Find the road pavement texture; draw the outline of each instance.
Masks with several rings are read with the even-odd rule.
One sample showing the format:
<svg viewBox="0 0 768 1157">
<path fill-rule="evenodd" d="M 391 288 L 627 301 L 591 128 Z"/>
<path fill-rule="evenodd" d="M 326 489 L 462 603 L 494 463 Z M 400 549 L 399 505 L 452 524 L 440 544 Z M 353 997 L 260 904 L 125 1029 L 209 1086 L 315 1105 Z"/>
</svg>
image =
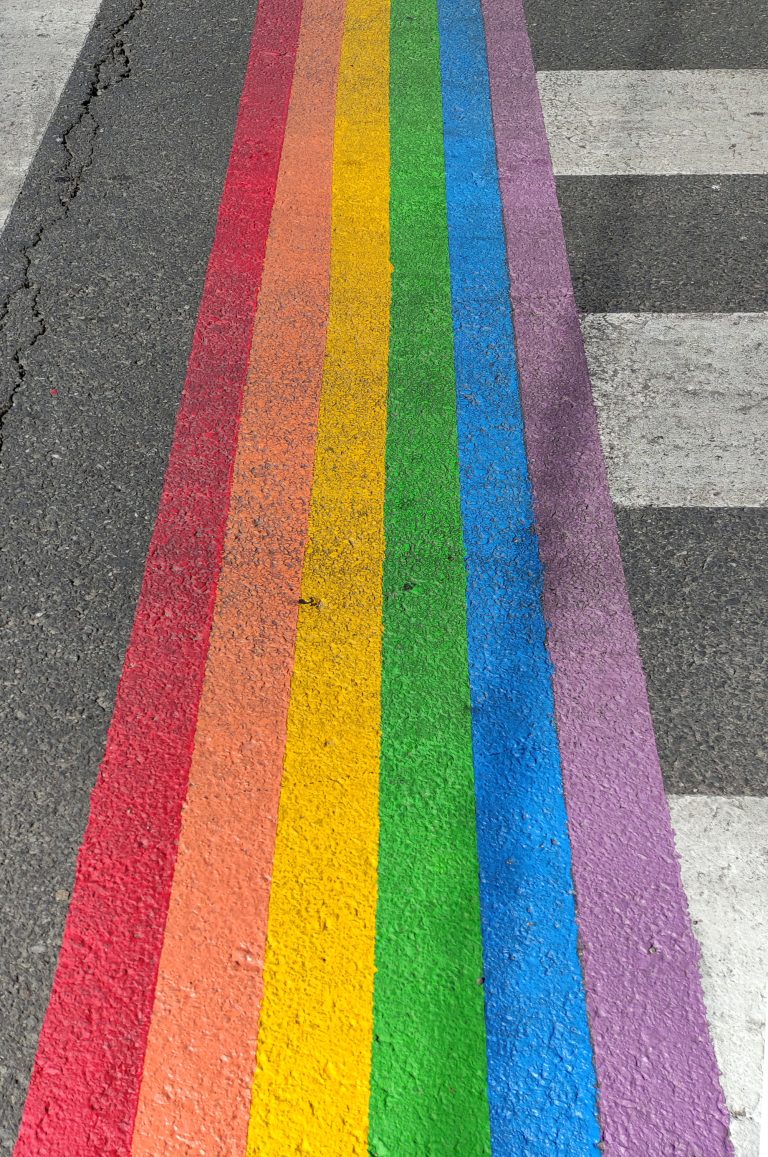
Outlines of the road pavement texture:
<svg viewBox="0 0 768 1157">
<path fill-rule="evenodd" d="M 765 327 L 768 322 L 766 281 L 768 64 L 763 6 L 748 4 L 736 14 L 725 5 L 612 5 L 595 0 L 575 11 L 549 0 L 529 0 L 527 11 L 573 278 L 619 529 L 623 560 L 637 626 L 660 753 L 695 927 L 703 950 L 703 981 L 738 1154 L 758 1157 L 759 1105 L 764 1046 L 768 932 L 765 705 L 768 695 L 764 624 L 768 619 L 768 558 Z"/>
<path fill-rule="evenodd" d="M 4 499 L 1 904 L 0 1151 L 25 1157 L 118 1154 L 526 1154 L 757 1157 L 768 941 L 768 797 L 764 740 L 766 581 L 766 179 L 764 13 L 648 3 L 624 7 L 496 0 L 262 0 L 261 5 L 108 0 L 100 9 L 9 5 L 0 16 L 0 54 L 13 45 L 1 124 L 14 138 L 0 172 L 9 215 L 0 240 L 0 469 Z"/>
</svg>

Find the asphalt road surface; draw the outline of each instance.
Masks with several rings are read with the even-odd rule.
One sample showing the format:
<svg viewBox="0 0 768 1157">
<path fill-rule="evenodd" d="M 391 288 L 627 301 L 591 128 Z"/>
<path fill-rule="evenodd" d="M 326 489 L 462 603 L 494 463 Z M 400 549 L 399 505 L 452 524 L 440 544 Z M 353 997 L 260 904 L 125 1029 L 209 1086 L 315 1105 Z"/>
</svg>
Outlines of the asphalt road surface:
<svg viewBox="0 0 768 1157">
<path fill-rule="evenodd" d="M 528 1 L 524 4 L 334 0 L 227 2 L 7 3 L 0 5 L 0 486 L 2 498 L 0 952 L 0 1152 L 23 1157 L 202 1154 L 485 1154 L 758 1157 L 768 970 L 768 748 L 766 744 L 768 581 L 768 27 L 762 4 Z"/>
</svg>

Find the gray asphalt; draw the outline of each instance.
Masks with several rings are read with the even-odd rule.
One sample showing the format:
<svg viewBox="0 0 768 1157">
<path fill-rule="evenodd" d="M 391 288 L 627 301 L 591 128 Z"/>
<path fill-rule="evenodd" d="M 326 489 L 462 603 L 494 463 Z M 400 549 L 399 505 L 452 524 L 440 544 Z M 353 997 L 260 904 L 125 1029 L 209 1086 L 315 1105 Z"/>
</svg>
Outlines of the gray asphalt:
<svg viewBox="0 0 768 1157">
<path fill-rule="evenodd" d="M 0 842 L 0 1153 L 10 1155 L 50 985 L 91 790 L 100 760 L 157 505 L 222 186 L 256 1 L 170 0 L 106 0 L 0 240 L 0 492 L 4 517 L 0 547 L 0 786 L 3 796 Z M 763 719 L 768 685 L 765 659 L 768 523 L 764 509 L 646 508 L 618 510 L 624 562 L 637 621 L 667 787 L 673 793 L 768 795 Z M 768 177 L 575 177 L 557 182 L 579 305 L 585 312 L 768 310 Z M 686 0 L 681 3 L 527 0 L 538 68 L 768 68 L 768 9 L 757 0 L 737 5 Z"/>
<path fill-rule="evenodd" d="M 134 610 L 184 376 L 233 130 L 255 10 L 254 0 L 181 2 L 107 0 L 68 84 L 0 243 L 0 492 L 2 499 L 0 672 L 0 788 L 3 800 L 0 840 L 0 1152 L 10 1154 L 51 982 L 74 868 Z"/>
<path fill-rule="evenodd" d="M 768 512 L 763 508 L 655 507 L 617 508 L 625 570 L 638 628 L 666 786 L 674 794 L 768 795 L 768 767 L 764 725 L 768 686 L 765 656 L 768 577 Z M 557 185 L 577 301 L 583 313 L 727 313 L 768 311 L 768 176 L 559 176 Z M 759 0 L 624 0 L 589 0 L 567 5 L 558 0 L 525 0 L 537 69 L 768 69 L 768 8 Z M 719 470 L 714 450 L 711 470 Z"/>
<path fill-rule="evenodd" d="M 610 176 L 558 178 L 557 185 L 577 301 L 584 312 L 611 312 L 760 311 L 768 309 L 768 177 L 764 176 Z"/>
<path fill-rule="evenodd" d="M 765 68 L 768 64 L 768 8 L 762 0 L 605 0 L 582 0 L 566 3 L 561 0 L 526 0 L 525 5 L 537 69 L 556 69 Z"/>
<path fill-rule="evenodd" d="M 768 660 L 766 653 L 768 614 L 768 519 L 763 508 L 648 508 L 617 511 L 624 564 L 648 682 L 648 689 L 667 789 L 675 794 L 768 795 L 768 743 L 766 733 L 766 705 L 768 701 Z"/>
</svg>

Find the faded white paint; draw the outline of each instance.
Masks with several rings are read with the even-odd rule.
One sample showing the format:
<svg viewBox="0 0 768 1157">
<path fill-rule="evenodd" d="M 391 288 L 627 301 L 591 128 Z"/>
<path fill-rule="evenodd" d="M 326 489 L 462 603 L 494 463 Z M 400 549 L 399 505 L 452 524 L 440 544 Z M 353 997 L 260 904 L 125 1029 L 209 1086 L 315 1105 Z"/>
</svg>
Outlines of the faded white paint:
<svg viewBox="0 0 768 1157">
<path fill-rule="evenodd" d="M 100 4 L 100 0 L 0 0 L 0 137 L 4 144 L 0 156 L 0 228 L 4 224 Z"/>
<path fill-rule="evenodd" d="M 752 314 L 595 314 L 582 317 L 582 327 L 613 497 L 620 506 L 768 506 L 768 313 Z"/>
<path fill-rule="evenodd" d="M 764 1028 L 763 1070 L 759 1128 L 760 1134 L 759 1157 L 768 1157 L 768 1111 L 765 1107 L 768 1103 L 768 993 L 767 991 L 765 1004 L 766 1020 Z"/>
<path fill-rule="evenodd" d="M 593 71 L 541 71 L 537 75 L 555 172 L 561 175 L 658 174 L 739 174 L 768 172 L 768 70 L 707 70 Z"/>
<path fill-rule="evenodd" d="M 671 813 L 693 924 L 702 950 L 702 981 L 715 1046 L 732 1121 L 732 1135 L 737 1157 L 760 1157 L 760 1113 L 768 967 L 768 798 L 679 796 L 670 798 Z"/>
</svg>

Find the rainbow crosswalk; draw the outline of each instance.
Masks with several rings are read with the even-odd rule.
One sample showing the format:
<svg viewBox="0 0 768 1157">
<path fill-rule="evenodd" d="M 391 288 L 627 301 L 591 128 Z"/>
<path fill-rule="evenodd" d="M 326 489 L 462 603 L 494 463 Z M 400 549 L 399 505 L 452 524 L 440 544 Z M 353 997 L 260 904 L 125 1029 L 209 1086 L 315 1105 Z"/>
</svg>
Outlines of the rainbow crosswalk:
<svg viewBox="0 0 768 1157">
<path fill-rule="evenodd" d="M 238 126 L 165 487 L 16 1154 L 94 1154 L 403 1155 L 637 1154 L 724 1157 L 731 1149 L 624 583 L 522 9 L 493 0 L 264 0 L 259 9 Z"/>
</svg>

